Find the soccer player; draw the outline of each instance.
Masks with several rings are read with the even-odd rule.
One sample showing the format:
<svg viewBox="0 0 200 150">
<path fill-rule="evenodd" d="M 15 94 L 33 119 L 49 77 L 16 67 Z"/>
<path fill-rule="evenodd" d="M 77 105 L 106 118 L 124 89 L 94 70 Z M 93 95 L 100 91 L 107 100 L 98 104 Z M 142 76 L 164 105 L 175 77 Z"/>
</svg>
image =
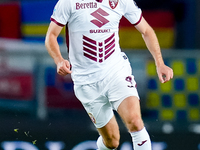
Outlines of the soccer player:
<svg viewBox="0 0 200 150">
<path fill-rule="evenodd" d="M 62 76 L 69 74 L 71 74 L 74 85 L 75 96 L 80 100 L 88 114 L 98 131 L 100 135 L 97 141 L 98 150 L 110 150 L 118 148 L 120 136 L 118 126 L 112 110 L 116 110 L 121 117 L 132 137 L 134 150 L 151 150 L 151 143 L 149 135 L 145 128 L 141 117 L 139 96 L 136 87 L 136 83 L 133 76 L 129 61 L 125 53 L 121 52 L 118 33 L 120 20 L 122 16 L 128 19 L 131 24 L 140 32 L 148 49 L 154 58 L 159 79 L 163 83 L 169 81 L 173 76 L 173 70 L 164 64 L 159 44 L 156 36 L 153 30 L 145 20 L 142 15 L 141 9 L 137 6 L 133 0 L 59 0 L 54 9 L 46 36 L 45 44 L 48 51 L 57 66 L 57 73 Z M 65 60 L 61 55 L 57 38 L 62 29 L 66 25 L 68 26 L 69 38 L 69 60 Z"/>
</svg>

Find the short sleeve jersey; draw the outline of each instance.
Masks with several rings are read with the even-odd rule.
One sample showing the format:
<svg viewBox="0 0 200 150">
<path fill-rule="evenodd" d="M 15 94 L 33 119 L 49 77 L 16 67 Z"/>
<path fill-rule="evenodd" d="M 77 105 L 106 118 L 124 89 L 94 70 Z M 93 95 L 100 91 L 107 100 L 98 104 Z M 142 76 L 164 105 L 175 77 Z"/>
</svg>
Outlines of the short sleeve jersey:
<svg viewBox="0 0 200 150">
<path fill-rule="evenodd" d="M 141 19 L 142 15 L 141 9 L 137 7 L 137 6 L 133 0 L 59 0 L 56 5 L 54 9 L 53 13 L 51 17 L 51 21 L 55 22 L 57 25 L 62 26 L 68 25 L 69 43 L 69 59 L 72 66 L 72 78 L 75 84 L 87 84 L 96 82 L 101 80 L 109 74 L 114 74 L 119 71 L 120 71 L 123 66 L 123 58 L 121 55 L 121 50 L 119 44 L 119 35 L 118 37 L 119 23 L 122 16 L 128 19 L 130 23 L 134 25 L 139 23 Z"/>
</svg>

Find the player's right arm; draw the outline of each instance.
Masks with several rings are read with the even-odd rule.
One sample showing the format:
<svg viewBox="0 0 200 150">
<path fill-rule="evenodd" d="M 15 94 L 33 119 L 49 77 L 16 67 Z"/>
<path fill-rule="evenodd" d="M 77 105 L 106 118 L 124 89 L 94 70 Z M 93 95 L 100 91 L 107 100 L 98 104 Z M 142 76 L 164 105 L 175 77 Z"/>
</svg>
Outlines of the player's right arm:
<svg viewBox="0 0 200 150">
<path fill-rule="evenodd" d="M 59 35 L 63 27 L 62 27 L 58 25 L 52 21 L 49 26 L 46 36 L 45 41 L 45 45 L 49 54 L 54 60 L 54 61 L 57 66 L 57 73 L 60 75 L 64 76 L 71 73 L 70 66 L 70 65 L 69 61 L 64 59 L 61 54 L 58 42 L 57 43 L 57 38 Z"/>
</svg>

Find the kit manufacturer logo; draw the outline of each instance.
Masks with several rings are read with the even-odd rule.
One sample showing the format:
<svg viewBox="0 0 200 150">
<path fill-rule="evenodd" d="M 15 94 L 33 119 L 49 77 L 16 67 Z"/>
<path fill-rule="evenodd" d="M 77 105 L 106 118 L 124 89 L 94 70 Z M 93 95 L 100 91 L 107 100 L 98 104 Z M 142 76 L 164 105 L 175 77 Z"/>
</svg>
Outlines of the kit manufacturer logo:
<svg viewBox="0 0 200 150">
<path fill-rule="evenodd" d="M 115 34 L 113 33 L 112 35 L 103 41 L 98 42 L 89 38 L 85 36 L 83 36 L 83 55 L 89 59 L 94 61 L 97 62 L 101 63 L 105 61 L 107 59 L 114 53 L 115 49 Z"/>
<path fill-rule="evenodd" d="M 141 145 L 139 142 L 138 145 L 139 146 L 141 146 L 147 142 L 147 140 L 143 141 L 142 141 Z"/>
</svg>

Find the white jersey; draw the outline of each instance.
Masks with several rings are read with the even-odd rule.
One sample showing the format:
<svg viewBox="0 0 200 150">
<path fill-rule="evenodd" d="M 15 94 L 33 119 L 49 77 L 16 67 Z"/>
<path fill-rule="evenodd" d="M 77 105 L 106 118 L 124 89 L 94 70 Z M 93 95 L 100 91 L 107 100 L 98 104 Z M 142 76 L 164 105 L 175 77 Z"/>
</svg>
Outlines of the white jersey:
<svg viewBox="0 0 200 150">
<path fill-rule="evenodd" d="M 132 24 L 136 24 L 140 22 L 142 15 L 141 9 L 138 8 L 133 0 L 67 0 L 59 0 L 56 5 L 53 14 L 50 19 L 60 26 L 64 26 L 68 23 L 69 39 L 69 59 L 72 66 L 72 78 L 75 84 L 79 85 L 82 84 L 88 84 L 99 81 L 108 75 L 113 74 L 120 71 L 123 67 L 123 58 L 121 54 L 121 50 L 119 46 L 119 35 L 118 37 L 119 22 L 122 16 L 126 17 Z"/>
</svg>

